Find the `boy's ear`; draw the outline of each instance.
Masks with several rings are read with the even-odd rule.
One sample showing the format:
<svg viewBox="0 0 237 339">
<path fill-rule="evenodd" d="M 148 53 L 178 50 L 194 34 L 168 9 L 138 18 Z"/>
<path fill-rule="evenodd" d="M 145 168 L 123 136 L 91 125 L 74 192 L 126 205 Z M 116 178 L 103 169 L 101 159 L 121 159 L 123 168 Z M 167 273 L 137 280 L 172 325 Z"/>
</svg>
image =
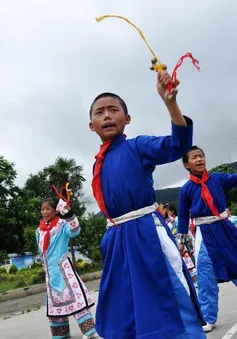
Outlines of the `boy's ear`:
<svg viewBox="0 0 237 339">
<path fill-rule="evenodd" d="M 131 120 L 131 117 L 128 113 L 125 117 L 125 122 L 126 124 L 130 124 Z"/>
<path fill-rule="evenodd" d="M 184 167 L 188 170 L 189 170 L 189 164 L 188 163 L 184 163 Z"/>
<path fill-rule="evenodd" d="M 92 121 L 91 123 L 90 121 L 89 126 L 89 127 L 91 131 L 95 131 Z"/>
</svg>

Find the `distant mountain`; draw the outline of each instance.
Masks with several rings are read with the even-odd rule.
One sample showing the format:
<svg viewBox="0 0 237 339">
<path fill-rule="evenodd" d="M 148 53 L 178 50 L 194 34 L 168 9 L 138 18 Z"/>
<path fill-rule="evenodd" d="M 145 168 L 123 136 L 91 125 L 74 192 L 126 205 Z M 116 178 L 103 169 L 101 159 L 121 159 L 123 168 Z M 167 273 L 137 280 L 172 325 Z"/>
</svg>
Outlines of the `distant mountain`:
<svg viewBox="0 0 237 339">
<path fill-rule="evenodd" d="M 156 202 L 160 204 L 171 203 L 177 206 L 178 204 L 179 194 L 181 187 L 172 187 L 174 188 L 170 188 L 164 189 L 156 190 Z"/>
<path fill-rule="evenodd" d="M 229 165 L 227 166 L 234 168 L 232 169 L 237 170 L 237 162 L 232 162 L 234 163 L 227 164 L 225 165 Z"/>
</svg>

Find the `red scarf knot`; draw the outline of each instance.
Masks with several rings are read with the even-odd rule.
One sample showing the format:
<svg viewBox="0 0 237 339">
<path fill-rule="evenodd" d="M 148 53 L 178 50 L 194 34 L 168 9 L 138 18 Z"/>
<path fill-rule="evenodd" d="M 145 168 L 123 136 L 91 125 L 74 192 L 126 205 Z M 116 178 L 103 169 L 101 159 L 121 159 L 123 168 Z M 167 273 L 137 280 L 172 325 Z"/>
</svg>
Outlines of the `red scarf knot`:
<svg viewBox="0 0 237 339">
<path fill-rule="evenodd" d="M 43 253 L 43 257 L 46 253 L 50 243 L 50 232 L 53 227 L 58 223 L 59 219 L 59 217 L 54 217 L 48 224 L 45 220 L 41 220 L 41 221 L 39 226 L 40 230 L 46 232 L 45 236 L 44 236 Z"/>
<path fill-rule="evenodd" d="M 219 211 L 217 209 L 214 204 L 213 198 L 208 188 L 205 183 L 209 180 L 209 175 L 207 170 L 205 169 L 201 179 L 197 177 L 192 174 L 190 174 L 190 180 L 196 183 L 197 184 L 201 185 L 201 196 L 205 203 L 209 208 L 213 214 L 213 215 L 218 217 L 221 218 Z"/>
</svg>

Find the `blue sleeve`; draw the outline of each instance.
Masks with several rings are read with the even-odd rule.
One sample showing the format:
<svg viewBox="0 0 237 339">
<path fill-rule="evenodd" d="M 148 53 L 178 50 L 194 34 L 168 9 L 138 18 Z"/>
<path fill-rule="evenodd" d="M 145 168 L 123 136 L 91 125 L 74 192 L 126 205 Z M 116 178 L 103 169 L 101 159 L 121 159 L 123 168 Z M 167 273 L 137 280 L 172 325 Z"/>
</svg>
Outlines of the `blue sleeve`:
<svg viewBox="0 0 237 339">
<path fill-rule="evenodd" d="M 215 172 L 213 173 L 212 173 L 219 181 L 224 189 L 229 189 L 237 186 L 237 174 L 230 174 L 219 172 Z"/>
<path fill-rule="evenodd" d="M 172 123 L 172 128 L 170 136 L 157 137 L 153 136 L 139 136 L 136 140 L 137 144 L 137 148 L 142 160 L 143 166 L 150 165 L 155 166 L 175 161 L 179 159 L 190 149 L 192 145 L 193 127 L 192 120 L 186 117 L 187 127 L 182 126 L 178 126 Z"/>
<path fill-rule="evenodd" d="M 178 233 L 185 234 L 187 234 L 189 230 L 190 211 L 190 205 L 188 197 L 187 199 L 185 188 L 181 188 L 179 195 L 179 202 L 178 221 Z"/>
</svg>

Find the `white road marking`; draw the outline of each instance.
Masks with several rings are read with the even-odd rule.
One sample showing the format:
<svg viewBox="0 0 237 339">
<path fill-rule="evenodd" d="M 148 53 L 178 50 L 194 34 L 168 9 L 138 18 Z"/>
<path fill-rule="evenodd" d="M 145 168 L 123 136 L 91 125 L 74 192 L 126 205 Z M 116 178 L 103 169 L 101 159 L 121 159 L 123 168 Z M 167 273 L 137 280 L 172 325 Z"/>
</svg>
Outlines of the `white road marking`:
<svg viewBox="0 0 237 339">
<path fill-rule="evenodd" d="M 237 321 L 232 328 L 220 339 L 230 339 L 234 336 L 233 335 L 237 333 Z"/>
</svg>

